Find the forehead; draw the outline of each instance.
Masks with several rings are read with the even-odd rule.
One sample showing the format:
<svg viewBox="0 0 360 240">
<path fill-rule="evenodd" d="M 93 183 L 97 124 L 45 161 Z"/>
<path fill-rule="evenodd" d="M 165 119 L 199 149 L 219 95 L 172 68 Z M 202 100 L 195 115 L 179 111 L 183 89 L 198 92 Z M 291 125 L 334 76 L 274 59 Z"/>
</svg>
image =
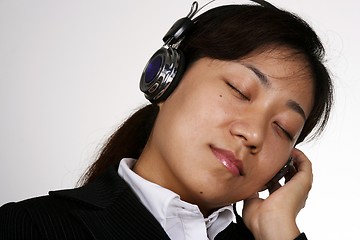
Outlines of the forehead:
<svg viewBox="0 0 360 240">
<path fill-rule="evenodd" d="M 290 78 L 294 80 L 306 80 L 313 83 L 313 78 L 311 72 L 311 68 L 309 62 L 304 54 L 297 52 L 297 51 L 287 47 L 280 47 L 269 47 L 260 49 L 238 60 L 241 62 L 252 62 L 257 65 L 262 67 L 263 70 L 271 77 L 275 79 L 288 79 Z"/>
</svg>

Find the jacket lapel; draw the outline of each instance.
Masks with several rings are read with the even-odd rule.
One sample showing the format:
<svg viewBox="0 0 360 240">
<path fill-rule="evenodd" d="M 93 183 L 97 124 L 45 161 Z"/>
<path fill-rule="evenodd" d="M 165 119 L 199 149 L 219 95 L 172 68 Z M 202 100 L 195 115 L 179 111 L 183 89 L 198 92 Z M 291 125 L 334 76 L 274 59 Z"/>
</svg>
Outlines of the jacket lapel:
<svg viewBox="0 0 360 240">
<path fill-rule="evenodd" d="M 73 211 L 73 215 L 82 222 L 85 227 L 94 237 L 94 239 L 161 239 L 170 239 L 161 226 L 153 216 L 142 204 L 126 182 L 117 174 L 117 165 L 109 169 L 100 177 L 93 182 L 79 188 L 69 190 L 65 190 L 50 192 L 50 196 L 65 198 L 72 201 L 81 202 L 83 207 Z"/>
</svg>

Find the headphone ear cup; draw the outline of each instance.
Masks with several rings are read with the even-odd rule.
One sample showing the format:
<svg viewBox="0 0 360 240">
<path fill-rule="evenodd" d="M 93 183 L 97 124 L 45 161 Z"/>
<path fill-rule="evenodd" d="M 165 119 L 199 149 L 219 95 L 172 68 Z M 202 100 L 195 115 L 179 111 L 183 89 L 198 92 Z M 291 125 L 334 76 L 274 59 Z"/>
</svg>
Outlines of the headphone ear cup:
<svg viewBox="0 0 360 240">
<path fill-rule="evenodd" d="M 146 65 L 143 71 L 140 81 L 140 90 L 144 92 L 145 96 L 149 101 L 153 103 L 157 103 L 165 100 L 172 92 L 176 87 L 180 80 L 185 70 L 185 60 L 182 52 L 169 46 L 165 46 L 155 52 Z"/>
</svg>

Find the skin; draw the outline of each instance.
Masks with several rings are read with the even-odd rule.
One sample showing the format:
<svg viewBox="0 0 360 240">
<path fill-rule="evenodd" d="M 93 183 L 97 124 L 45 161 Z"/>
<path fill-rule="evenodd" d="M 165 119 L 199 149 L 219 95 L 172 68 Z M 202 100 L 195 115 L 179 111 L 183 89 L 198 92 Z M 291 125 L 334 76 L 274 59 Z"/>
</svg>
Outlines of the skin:
<svg viewBox="0 0 360 240">
<path fill-rule="evenodd" d="M 279 47 L 256 53 L 237 61 L 223 61 L 207 58 L 202 58 L 191 65 L 176 89 L 167 100 L 159 104 L 160 110 L 152 132 L 143 152 L 133 170 L 142 177 L 169 189 L 178 194 L 185 201 L 198 205 L 204 216 L 208 216 L 214 209 L 239 201 L 244 200 L 243 220 L 257 239 L 291 239 L 300 234 L 295 222 L 296 215 L 304 205 L 308 193 L 311 187 L 312 177 L 311 164 L 304 154 L 294 148 L 295 143 L 310 112 L 313 104 L 313 84 L 304 59 L 298 55 L 294 55 L 291 49 Z M 290 155 L 294 157 L 298 172 L 288 183 L 269 196 L 266 200 L 260 199 L 257 194 L 287 161 Z M 232 155 L 240 173 L 236 174 L 228 164 L 216 153 L 219 149 Z M 227 159 L 229 154 L 225 154 Z"/>
</svg>

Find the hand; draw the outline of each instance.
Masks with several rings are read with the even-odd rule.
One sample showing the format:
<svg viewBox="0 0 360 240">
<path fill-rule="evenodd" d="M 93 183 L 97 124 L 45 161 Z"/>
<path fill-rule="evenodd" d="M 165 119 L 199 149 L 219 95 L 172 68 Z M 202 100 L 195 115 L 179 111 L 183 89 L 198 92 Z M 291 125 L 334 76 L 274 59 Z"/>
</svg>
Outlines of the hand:
<svg viewBox="0 0 360 240">
<path fill-rule="evenodd" d="M 287 240 L 296 238 L 300 233 L 300 232 L 296 224 L 296 217 L 301 209 L 305 206 L 306 199 L 311 188 L 313 179 L 311 162 L 309 160 L 300 150 L 294 149 L 291 155 L 294 160 L 294 164 L 297 171 L 292 178 L 287 181 L 285 185 L 281 187 L 280 184 L 268 190 L 271 193 L 267 199 L 260 199 L 258 193 L 256 193 L 244 201 L 243 214 L 243 218 L 246 225 L 252 232 L 256 239 L 282 239 Z"/>
</svg>

